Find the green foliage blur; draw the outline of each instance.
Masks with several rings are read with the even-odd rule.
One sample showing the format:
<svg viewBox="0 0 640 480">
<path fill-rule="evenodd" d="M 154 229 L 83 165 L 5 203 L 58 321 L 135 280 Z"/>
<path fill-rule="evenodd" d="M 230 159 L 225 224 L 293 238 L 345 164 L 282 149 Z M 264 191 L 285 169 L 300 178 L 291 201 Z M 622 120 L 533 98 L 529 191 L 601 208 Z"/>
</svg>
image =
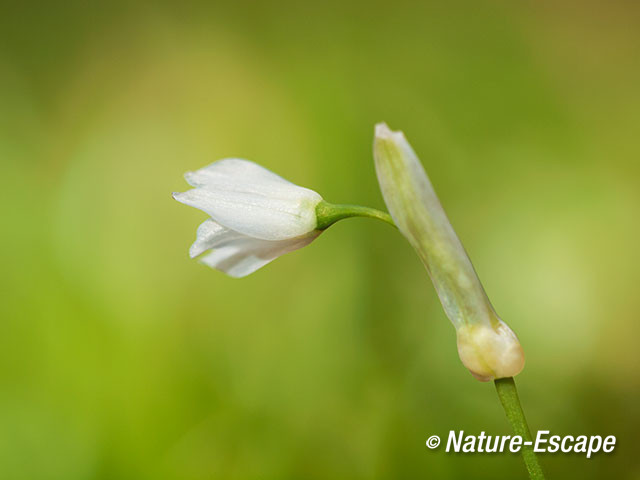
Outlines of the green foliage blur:
<svg viewBox="0 0 640 480">
<path fill-rule="evenodd" d="M 234 480 L 483 479 L 526 478 L 519 455 L 455 455 L 425 448 L 427 437 L 454 429 L 494 435 L 511 433 L 492 385 L 476 382 L 458 361 L 454 332 L 415 253 L 398 233 L 383 223 L 358 218 L 334 225 L 309 247 L 279 259 L 245 279 L 235 280 L 188 259 L 187 251 L 205 214 L 171 200 L 170 193 L 187 189 L 182 173 L 228 156 L 248 158 L 301 185 L 317 190 L 329 201 L 384 207 L 375 176 L 371 150 L 374 123 L 381 121 L 404 131 L 422 160 L 499 314 L 519 335 L 528 363 L 517 381 L 531 427 L 561 434 L 617 435 L 618 445 L 613 455 L 542 455 L 549 479 L 640 479 L 638 432 L 640 428 L 639 282 L 640 154 L 640 3 L 629 1 L 595 2 L 454 1 L 450 2 L 253 2 L 6 2 L 0 8 L 0 479 Z"/>
</svg>

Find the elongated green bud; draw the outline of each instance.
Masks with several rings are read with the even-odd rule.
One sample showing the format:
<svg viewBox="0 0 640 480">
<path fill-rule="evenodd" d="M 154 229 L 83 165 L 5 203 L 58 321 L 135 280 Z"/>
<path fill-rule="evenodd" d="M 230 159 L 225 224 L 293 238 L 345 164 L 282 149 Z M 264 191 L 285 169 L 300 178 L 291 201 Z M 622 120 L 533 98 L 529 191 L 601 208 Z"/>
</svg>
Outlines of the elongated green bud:
<svg viewBox="0 0 640 480">
<path fill-rule="evenodd" d="M 449 221 L 417 156 L 401 132 L 393 132 L 384 124 L 378 124 L 375 131 L 374 152 L 376 171 L 385 202 L 397 227 L 415 249 L 428 271 L 446 313 L 456 329 L 459 356 L 462 362 L 476 378 L 482 381 L 513 376 L 520 372 L 524 365 L 524 354 L 516 335 L 496 314 L 459 239 Z"/>
</svg>

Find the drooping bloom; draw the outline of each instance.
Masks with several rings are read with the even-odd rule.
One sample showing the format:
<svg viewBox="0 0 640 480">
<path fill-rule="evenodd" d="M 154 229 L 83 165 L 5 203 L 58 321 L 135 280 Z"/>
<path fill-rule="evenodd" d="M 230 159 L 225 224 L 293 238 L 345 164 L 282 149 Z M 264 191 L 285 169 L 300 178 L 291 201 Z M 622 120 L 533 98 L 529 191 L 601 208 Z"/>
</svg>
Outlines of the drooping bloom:
<svg viewBox="0 0 640 480">
<path fill-rule="evenodd" d="M 397 227 L 418 253 L 430 276 L 446 313 L 456 329 L 459 356 L 462 362 L 477 379 L 484 381 L 513 376 L 520 372 L 524 365 L 524 354 L 516 335 L 496 314 L 461 243 L 449 221 L 422 165 L 402 132 L 393 132 L 384 124 L 378 124 L 375 131 L 374 152 L 376 171 L 385 202 Z"/>
<path fill-rule="evenodd" d="M 189 253 L 192 259 L 208 251 L 201 259 L 203 263 L 235 277 L 242 277 L 250 274 L 282 255 L 308 245 L 322 232 L 317 227 L 316 208 L 323 198 L 314 191 L 295 185 L 270 171 L 248 160 L 231 158 L 217 161 L 199 170 L 185 174 L 185 179 L 194 188 L 182 193 L 174 193 L 172 197 L 184 204 L 200 209 L 211 217 L 199 226 L 196 240 L 191 247 Z"/>
</svg>

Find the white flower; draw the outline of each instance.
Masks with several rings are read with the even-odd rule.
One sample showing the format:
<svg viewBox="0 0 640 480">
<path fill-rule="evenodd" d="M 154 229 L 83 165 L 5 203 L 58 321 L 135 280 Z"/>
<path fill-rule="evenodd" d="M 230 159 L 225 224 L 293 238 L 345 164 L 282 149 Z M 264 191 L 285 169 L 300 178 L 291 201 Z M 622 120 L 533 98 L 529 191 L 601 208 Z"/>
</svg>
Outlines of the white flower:
<svg viewBox="0 0 640 480">
<path fill-rule="evenodd" d="M 198 227 L 196 240 L 191 247 L 189 253 L 192 258 L 209 251 L 200 261 L 235 277 L 246 276 L 284 254 L 308 245 L 322 232 L 317 227 L 316 208 L 323 198 L 314 191 L 295 185 L 270 171 L 248 160 L 230 158 L 217 161 L 204 168 L 184 174 L 187 181 L 194 188 L 182 193 L 174 193 L 172 197 L 184 204 L 200 209 L 211 217 Z"/>
</svg>

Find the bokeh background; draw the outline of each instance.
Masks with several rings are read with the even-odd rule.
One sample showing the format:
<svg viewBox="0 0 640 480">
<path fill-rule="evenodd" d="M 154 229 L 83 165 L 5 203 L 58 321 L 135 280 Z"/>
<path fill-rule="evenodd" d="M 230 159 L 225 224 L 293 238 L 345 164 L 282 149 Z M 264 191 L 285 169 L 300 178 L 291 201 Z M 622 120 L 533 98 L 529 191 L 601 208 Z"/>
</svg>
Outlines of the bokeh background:
<svg viewBox="0 0 640 480">
<path fill-rule="evenodd" d="M 403 238 L 385 224 L 359 218 L 335 225 L 309 247 L 281 258 L 246 279 L 234 280 L 188 259 L 187 250 L 205 214 L 172 201 L 169 192 L 187 189 L 181 173 L 231 155 L 252 159 L 333 201 L 384 207 L 374 174 L 371 147 L 374 123 L 383 120 L 404 131 L 418 152 L 501 317 L 520 335 L 529 362 L 517 382 L 532 428 L 563 434 L 617 435 L 616 453 L 586 459 L 580 455 L 546 455 L 541 459 L 550 479 L 639 479 L 640 380 L 638 267 L 640 146 L 640 4 L 632 1 L 505 2 L 344 2 L 21 2 L 4 0 L 0 9 L 0 479 L 249 479 L 524 479 L 524 468 L 518 455 L 453 455 L 425 449 L 426 437 L 453 429 L 506 435 L 510 431 L 492 385 L 476 382 L 458 361 L 454 334 L 420 262 Z"/>
</svg>

